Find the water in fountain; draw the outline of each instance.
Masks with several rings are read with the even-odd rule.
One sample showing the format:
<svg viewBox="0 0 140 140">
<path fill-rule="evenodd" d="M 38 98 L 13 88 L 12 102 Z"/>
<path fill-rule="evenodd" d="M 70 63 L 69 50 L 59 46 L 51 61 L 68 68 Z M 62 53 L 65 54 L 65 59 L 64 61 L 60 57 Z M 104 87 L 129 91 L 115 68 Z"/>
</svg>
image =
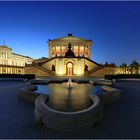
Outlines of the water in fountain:
<svg viewBox="0 0 140 140">
<path fill-rule="evenodd" d="M 95 87 L 93 87 L 93 85 L 86 83 L 87 84 L 83 83 L 79 84 L 76 82 L 72 82 L 72 80 L 70 77 L 67 82 L 63 82 L 62 84 L 58 83 L 51 83 L 48 85 L 47 86 L 41 85 L 38 86 L 38 91 L 36 91 L 43 94 L 49 94 L 49 102 L 47 103 L 49 107 L 55 109 L 53 110 L 57 110 L 67 112 L 79 111 L 88 108 L 90 106 L 91 106 L 92 103 L 90 99 L 90 95 L 95 91 Z"/>
</svg>

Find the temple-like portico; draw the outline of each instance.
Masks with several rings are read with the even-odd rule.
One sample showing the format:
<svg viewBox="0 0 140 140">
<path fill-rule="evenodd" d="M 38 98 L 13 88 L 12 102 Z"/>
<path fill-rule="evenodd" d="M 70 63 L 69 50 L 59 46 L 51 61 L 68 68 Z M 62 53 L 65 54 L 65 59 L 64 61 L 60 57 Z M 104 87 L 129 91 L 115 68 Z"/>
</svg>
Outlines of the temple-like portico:
<svg viewBox="0 0 140 140">
<path fill-rule="evenodd" d="M 25 72 L 29 74 L 35 74 L 39 76 L 48 76 L 52 75 L 57 76 L 83 76 L 87 75 L 90 76 L 94 75 L 94 74 L 98 76 L 108 74 L 114 74 L 116 70 L 116 68 L 112 65 L 101 65 L 97 63 L 91 59 L 91 49 L 93 42 L 90 40 L 85 39 L 78 37 L 73 36 L 72 34 L 67 34 L 69 35 L 59 38 L 53 39 L 49 39 L 48 42 L 49 54 L 49 58 L 45 59 L 40 59 L 34 60 L 32 65 L 27 65 L 25 68 Z"/>
<path fill-rule="evenodd" d="M 49 49 L 49 57 L 51 58 L 57 56 L 65 56 L 65 54 L 67 50 L 68 43 L 71 43 L 72 47 L 72 51 L 74 52 L 75 56 L 83 56 L 89 58 L 90 58 L 90 51 L 92 43 L 91 40 L 85 40 L 77 37 L 73 37 L 72 34 L 67 34 L 69 35 L 63 38 L 60 38 L 52 40 L 50 40 L 48 41 Z"/>
<path fill-rule="evenodd" d="M 46 61 L 36 64 L 39 66 L 45 70 L 45 69 L 51 72 L 50 73 L 50 74 L 58 76 L 83 76 L 88 73 L 86 72 L 88 71 L 99 66 L 100 65 L 96 63 L 90 59 L 90 53 L 92 42 L 91 40 L 88 40 L 81 38 L 73 36 L 71 35 L 73 34 L 68 34 L 68 35 L 64 37 L 51 40 L 50 39 L 48 40 L 49 54 L 49 59 L 46 60 Z"/>
</svg>

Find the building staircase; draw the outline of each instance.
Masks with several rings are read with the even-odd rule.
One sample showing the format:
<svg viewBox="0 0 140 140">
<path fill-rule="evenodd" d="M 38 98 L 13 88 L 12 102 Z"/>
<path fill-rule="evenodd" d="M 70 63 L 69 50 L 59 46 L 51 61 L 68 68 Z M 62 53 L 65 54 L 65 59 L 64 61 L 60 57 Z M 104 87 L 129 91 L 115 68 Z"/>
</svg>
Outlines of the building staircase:
<svg viewBox="0 0 140 140">
<path fill-rule="evenodd" d="M 88 74 L 90 74 L 102 69 L 106 67 L 115 67 L 115 65 L 111 64 L 104 64 L 106 65 L 102 65 L 98 67 L 91 69 L 93 70 L 88 71 Z"/>
<path fill-rule="evenodd" d="M 101 69 L 105 67 L 105 65 L 101 65 L 101 66 L 94 68 L 89 71 L 88 70 L 88 74 L 90 74 Z"/>
<path fill-rule="evenodd" d="M 51 71 L 46 68 L 36 65 L 34 65 L 34 67 L 43 71 L 49 73 L 47 74 L 51 74 Z"/>
</svg>

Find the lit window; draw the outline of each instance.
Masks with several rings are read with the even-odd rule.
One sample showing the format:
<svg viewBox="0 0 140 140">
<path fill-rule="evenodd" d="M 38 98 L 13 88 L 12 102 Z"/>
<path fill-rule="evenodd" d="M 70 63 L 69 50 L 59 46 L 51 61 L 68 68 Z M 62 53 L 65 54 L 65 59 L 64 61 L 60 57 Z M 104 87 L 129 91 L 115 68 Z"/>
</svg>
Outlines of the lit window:
<svg viewBox="0 0 140 140">
<path fill-rule="evenodd" d="M 62 46 L 62 55 L 64 56 L 66 52 L 66 46 Z"/>
<path fill-rule="evenodd" d="M 75 56 L 78 56 L 78 46 L 74 46 L 74 52 Z"/>
<path fill-rule="evenodd" d="M 84 46 L 80 46 L 80 56 L 83 56 L 84 54 Z"/>
<path fill-rule="evenodd" d="M 88 47 L 89 46 L 85 47 L 85 55 L 88 56 Z"/>
<path fill-rule="evenodd" d="M 60 46 L 57 46 L 56 49 L 56 53 L 59 57 L 60 55 Z"/>
<path fill-rule="evenodd" d="M 55 47 L 52 47 L 51 52 L 52 55 L 55 54 Z"/>
</svg>

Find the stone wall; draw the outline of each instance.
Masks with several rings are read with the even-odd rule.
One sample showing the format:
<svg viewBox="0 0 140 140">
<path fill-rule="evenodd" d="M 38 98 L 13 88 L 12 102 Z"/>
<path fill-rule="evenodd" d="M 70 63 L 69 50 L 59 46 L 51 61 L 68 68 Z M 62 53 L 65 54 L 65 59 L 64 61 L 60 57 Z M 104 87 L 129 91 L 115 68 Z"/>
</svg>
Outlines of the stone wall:
<svg viewBox="0 0 140 140">
<path fill-rule="evenodd" d="M 52 68 L 53 67 L 51 66 L 56 64 L 55 60 L 56 61 L 54 58 L 53 60 L 51 60 L 42 65 L 42 67 L 43 67 L 51 71 Z"/>
<path fill-rule="evenodd" d="M 25 74 L 35 74 L 37 76 L 49 76 L 50 74 L 46 72 L 45 71 L 40 69 L 33 66 L 28 66 L 26 67 L 25 68 Z"/>
<path fill-rule="evenodd" d="M 88 67 L 88 71 L 89 71 L 97 67 L 99 67 L 97 64 L 90 61 L 86 59 L 85 60 L 85 65 L 89 66 Z"/>
<path fill-rule="evenodd" d="M 109 67 L 103 67 L 103 68 L 96 71 L 90 74 L 90 76 L 97 76 L 101 77 L 107 74 L 115 74 L 116 70 L 116 67 L 111 67 L 107 66 Z"/>
</svg>

